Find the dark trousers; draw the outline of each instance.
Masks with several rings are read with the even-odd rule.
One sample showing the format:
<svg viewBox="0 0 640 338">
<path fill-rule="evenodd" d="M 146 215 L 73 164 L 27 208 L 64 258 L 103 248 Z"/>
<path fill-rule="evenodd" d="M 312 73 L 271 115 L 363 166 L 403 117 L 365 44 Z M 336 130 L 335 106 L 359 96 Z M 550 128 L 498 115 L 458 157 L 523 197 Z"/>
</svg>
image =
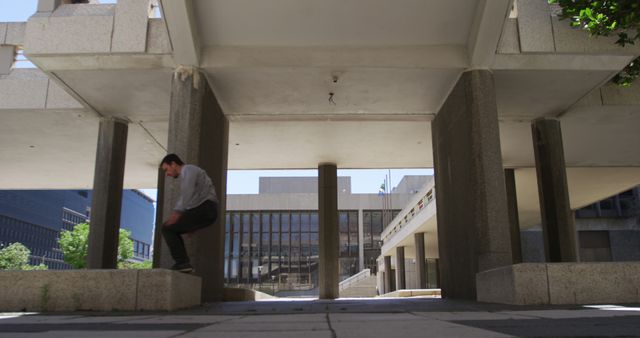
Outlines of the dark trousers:
<svg viewBox="0 0 640 338">
<path fill-rule="evenodd" d="M 189 263 L 189 258 L 187 254 L 183 239 L 181 235 L 187 233 L 212 225 L 216 221 L 218 212 L 218 206 L 216 202 L 208 200 L 195 208 L 186 210 L 175 224 L 168 226 L 162 226 L 162 232 L 163 236 L 170 250 L 172 256 L 176 264 Z"/>
</svg>

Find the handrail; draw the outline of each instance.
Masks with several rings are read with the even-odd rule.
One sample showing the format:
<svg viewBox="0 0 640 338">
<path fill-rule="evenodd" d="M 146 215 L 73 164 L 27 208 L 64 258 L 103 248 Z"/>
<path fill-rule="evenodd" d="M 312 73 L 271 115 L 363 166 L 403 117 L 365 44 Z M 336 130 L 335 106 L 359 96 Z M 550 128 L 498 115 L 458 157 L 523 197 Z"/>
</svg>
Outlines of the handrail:
<svg viewBox="0 0 640 338">
<path fill-rule="evenodd" d="M 431 204 L 435 199 L 435 191 L 434 182 L 430 181 L 425 187 L 429 187 L 421 198 L 410 207 L 405 207 L 398 216 L 392 220 L 384 230 L 381 236 L 383 244 L 389 238 L 399 231 L 413 219 L 416 215 L 425 210 L 427 205 Z"/>
<path fill-rule="evenodd" d="M 363 269 L 363 270 L 339 283 L 339 290 L 343 290 L 346 289 L 355 283 L 365 279 L 371 276 L 370 269 Z"/>
</svg>

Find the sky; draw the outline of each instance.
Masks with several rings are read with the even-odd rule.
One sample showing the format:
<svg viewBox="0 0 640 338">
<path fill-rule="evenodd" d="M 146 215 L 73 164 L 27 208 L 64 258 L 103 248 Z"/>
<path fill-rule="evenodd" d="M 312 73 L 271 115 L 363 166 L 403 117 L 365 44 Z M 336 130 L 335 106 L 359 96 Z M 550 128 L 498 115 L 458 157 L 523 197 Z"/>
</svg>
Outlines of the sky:
<svg viewBox="0 0 640 338">
<path fill-rule="evenodd" d="M 259 177 L 278 176 L 317 176 L 317 170 L 232 170 L 228 172 L 227 194 L 258 194 Z M 357 170 L 349 169 L 351 170 L 338 170 L 338 176 L 351 176 L 352 188 L 352 193 L 377 193 L 381 185 L 389 174 L 389 170 L 385 169 Z M 0 0 L 0 22 L 10 22 L 25 21 L 36 11 L 37 5 L 37 0 Z M 428 169 L 390 169 L 391 178 L 389 186 L 396 186 L 403 176 L 408 175 L 432 175 L 434 170 Z M 143 189 L 141 190 L 155 200 L 156 194 L 155 189 Z M 118 2 L 115 0 L 102 0 L 101 3 L 113 3 Z"/>
</svg>

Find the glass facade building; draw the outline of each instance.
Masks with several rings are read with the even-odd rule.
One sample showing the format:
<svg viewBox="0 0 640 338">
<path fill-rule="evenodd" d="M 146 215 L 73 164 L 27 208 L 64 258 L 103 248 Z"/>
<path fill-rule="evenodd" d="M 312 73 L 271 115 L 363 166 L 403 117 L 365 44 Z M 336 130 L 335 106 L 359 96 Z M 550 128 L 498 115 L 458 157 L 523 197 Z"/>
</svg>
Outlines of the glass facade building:
<svg viewBox="0 0 640 338">
<path fill-rule="evenodd" d="M 75 225 L 89 220 L 91 208 L 91 191 L 85 190 L 5 190 L 0 192 L 0 248 L 18 242 L 29 248 L 31 252 L 30 263 L 35 264 L 43 263 L 51 269 L 67 269 L 71 267 L 63 261 L 63 255 L 58 245 L 59 236 L 61 231 L 73 229 Z M 139 261 L 150 259 L 151 254 L 150 247 L 154 222 L 154 211 L 153 200 L 135 190 L 125 190 L 123 194 L 123 199 L 121 217 L 121 227 L 130 231 L 133 243 L 134 259 Z"/>
</svg>

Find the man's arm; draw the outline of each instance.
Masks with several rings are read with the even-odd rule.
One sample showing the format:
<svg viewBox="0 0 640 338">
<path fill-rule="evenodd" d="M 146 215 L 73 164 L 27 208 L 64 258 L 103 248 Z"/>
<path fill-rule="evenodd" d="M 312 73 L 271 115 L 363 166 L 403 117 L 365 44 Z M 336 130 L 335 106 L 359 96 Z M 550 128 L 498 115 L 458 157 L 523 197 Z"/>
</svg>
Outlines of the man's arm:
<svg viewBox="0 0 640 338">
<path fill-rule="evenodd" d="M 182 214 L 183 213 L 176 210 L 173 210 L 167 221 L 165 221 L 163 225 L 166 227 L 170 226 L 174 224 L 178 221 Z"/>
</svg>

